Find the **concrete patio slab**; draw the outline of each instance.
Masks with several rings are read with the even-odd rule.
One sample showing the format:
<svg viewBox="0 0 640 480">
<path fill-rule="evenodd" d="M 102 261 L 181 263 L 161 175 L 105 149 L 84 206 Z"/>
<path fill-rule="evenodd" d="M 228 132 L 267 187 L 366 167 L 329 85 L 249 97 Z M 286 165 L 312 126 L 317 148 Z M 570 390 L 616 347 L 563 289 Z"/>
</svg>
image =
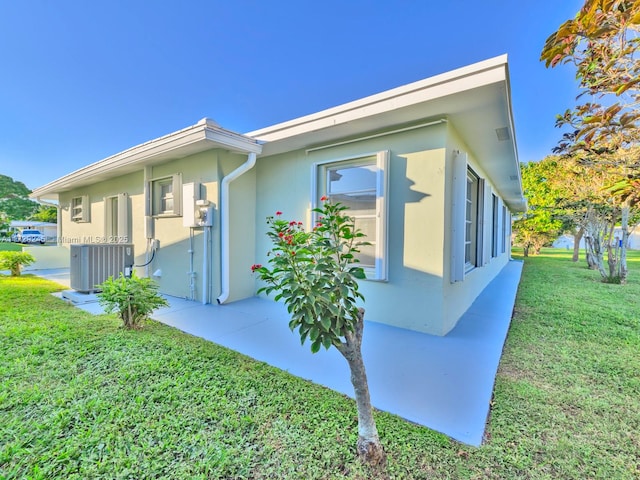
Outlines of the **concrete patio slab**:
<svg viewBox="0 0 640 480">
<path fill-rule="evenodd" d="M 363 353 L 368 375 L 372 402 L 375 407 L 446 434 L 463 443 L 479 446 L 482 442 L 497 370 L 509 326 L 522 269 L 522 262 L 511 261 L 480 295 L 451 332 L 445 337 L 433 336 L 373 322 L 366 322 L 363 343 Z M 157 311 L 152 318 L 191 334 L 201 337 L 352 397 L 353 391 L 346 362 L 335 349 L 311 354 L 308 343 L 301 347 L 298 334 L 288 329 L 289 318 L 284 305 L 256 297 L 226 305 L 204 305 L 182 299 L 167 297 L 171 306 Z M 99 304 L 86 304 L 77 306 L 93 313 L 99 313 Z M 42 272 L 42 276 L 57 281 L 61 276 L 60 272 Z"/>
</svg>

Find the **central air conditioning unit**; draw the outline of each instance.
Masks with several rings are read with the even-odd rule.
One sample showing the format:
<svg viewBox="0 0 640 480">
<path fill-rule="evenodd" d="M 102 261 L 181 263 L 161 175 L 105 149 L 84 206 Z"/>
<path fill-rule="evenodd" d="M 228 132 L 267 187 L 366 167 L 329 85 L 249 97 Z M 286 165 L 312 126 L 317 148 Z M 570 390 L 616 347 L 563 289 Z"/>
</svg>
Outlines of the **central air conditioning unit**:
<svg viewBox="0 0 640 480">
<path fill-rule="evenodd" d="M 72 244 L 70 254 L 70 285 L 72 289 L 82 293 L 90 293 L 100 291 L 97 286 L 112 276 L 116 278 L 122 273 L 126 275 L 130 274 L 134 261 L 134 248 L 132 244 Z"/>
</svg>

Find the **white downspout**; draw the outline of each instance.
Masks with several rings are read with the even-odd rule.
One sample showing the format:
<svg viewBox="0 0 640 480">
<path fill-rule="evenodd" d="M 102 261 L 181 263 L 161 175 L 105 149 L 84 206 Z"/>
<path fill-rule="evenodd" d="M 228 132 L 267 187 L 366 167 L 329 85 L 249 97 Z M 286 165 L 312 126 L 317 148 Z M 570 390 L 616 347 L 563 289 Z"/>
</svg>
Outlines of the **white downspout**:
<svg viewBox="0 0 640 480">
<path fill-rule="evenodd" d="M 246 162 L 226 176 L 224 178 L 221 184 L 221 275 L 221 293 L 217 300 L 218 304 L 222 304 L 228 301 L 230 285 L 230 265 L 229 252 L 230 234 L 229 229 L 230 225 L 229 210 L 229 184 L 237 178 L 255 166 L 257 156 L 256 153 L 249 153 Z"/>
</svg>

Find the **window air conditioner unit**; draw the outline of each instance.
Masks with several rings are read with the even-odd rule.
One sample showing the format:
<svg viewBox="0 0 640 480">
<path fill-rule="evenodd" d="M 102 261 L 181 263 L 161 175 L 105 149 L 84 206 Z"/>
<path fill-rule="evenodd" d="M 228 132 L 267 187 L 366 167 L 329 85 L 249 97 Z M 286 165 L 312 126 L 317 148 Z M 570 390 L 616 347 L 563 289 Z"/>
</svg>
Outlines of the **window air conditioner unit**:
<svg viewBox="0 0 640 480">
<path fill-rule="evenodd" d="M 82 293 L 90 293 L 99 291 L 98 285 L 102 283 L 112 275 L 115 279 L 121 273 L 126 275 L 130 274 L 134 261 L 134 249 L 132 244 L 72 244 L 70 254 L 70 285 L 72 289 Z"/>
</svg>

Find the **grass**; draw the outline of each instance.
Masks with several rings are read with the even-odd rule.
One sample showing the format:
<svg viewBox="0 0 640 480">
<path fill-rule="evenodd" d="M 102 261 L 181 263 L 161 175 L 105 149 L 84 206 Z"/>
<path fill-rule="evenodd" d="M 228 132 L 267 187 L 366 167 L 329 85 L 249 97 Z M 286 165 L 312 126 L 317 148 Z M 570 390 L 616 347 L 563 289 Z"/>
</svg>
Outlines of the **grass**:
<svg viewBox="0 0 640 480">
<path fill-rule="evenodd" d="M 22 251 L 22 249 L 23 245 L 21 244 L 12 243 L 4 241 L 0 241 L 0 251 Z"/>
<path fill-rule="evenodd" d="M 151 321 L 142 331 L 123 331 L 114 316 L 92 316 L 48 295 L 60 287 L 36 277 L 0 278 L 0 478 L 61 479 L 110 478 L 268 478 L 529 479 L 631 479 L 640 477 L 640 328 L 636 306 L 640 293 L 640 255 L 630 258 L 631 279 L 625 287 L 600 283 L 597 274 L 569 261 L 569 252 L 544 250 L 542 255 L 526 259 L 514 317 L 497 379 L 486 444 L 479 448 L 468 447 L 382 411 L 375 414 L 389 459 L 382 471 L 371 471 L 355 459 L 356 424 L 355 407 L 348 398 L 231 351 Z"/>
</svg>

